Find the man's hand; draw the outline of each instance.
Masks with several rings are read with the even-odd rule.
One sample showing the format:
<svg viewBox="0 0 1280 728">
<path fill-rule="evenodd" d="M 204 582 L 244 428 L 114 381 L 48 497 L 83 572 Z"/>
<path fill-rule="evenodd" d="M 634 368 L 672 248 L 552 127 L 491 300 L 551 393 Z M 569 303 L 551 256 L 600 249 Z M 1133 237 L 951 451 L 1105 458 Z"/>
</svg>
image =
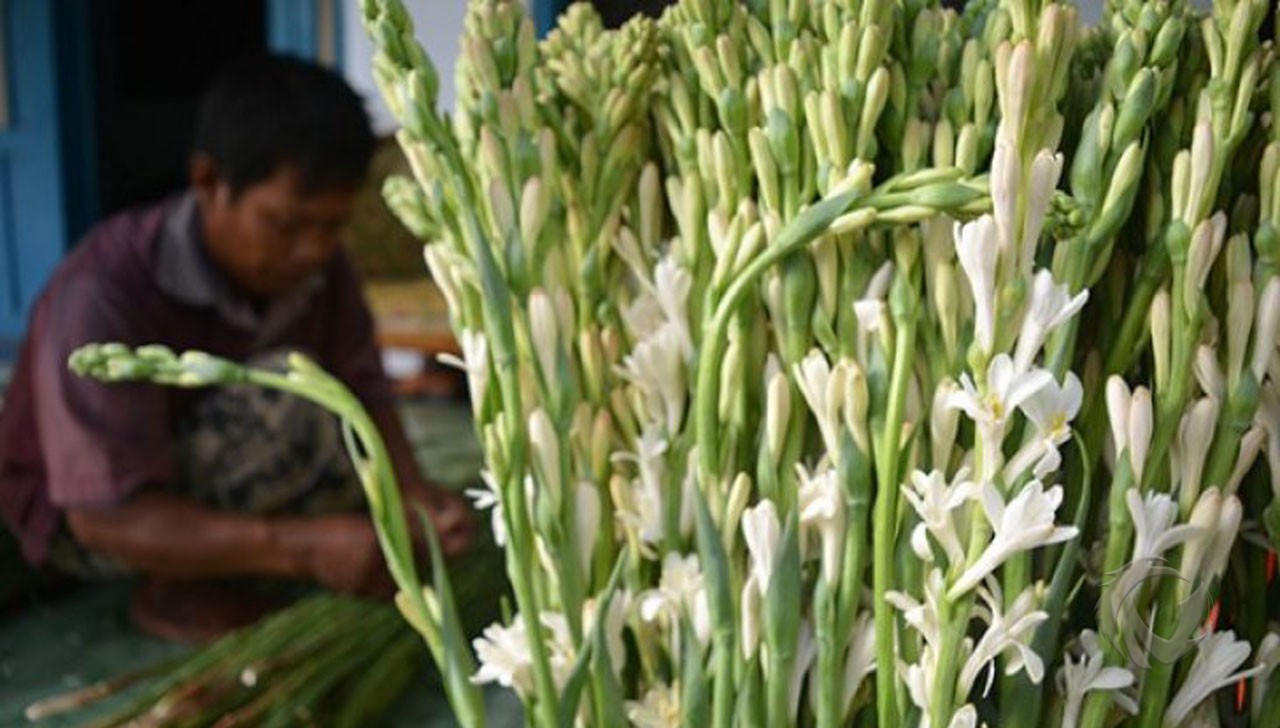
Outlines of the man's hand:
<svg viewBox="0 0 1280 728">
<path fill-rule="evenodd" d="M 288 521 L 282 524 L 281 532 L 287 547 L 299 560 L 304 575 L 330 589 L 345 593 L 367 596 L 387 597 L 394 593 L 394 584 L 386 568 L 374 528 L 366 514 L 335 514 Z"/>
<path fill-rule="evenodd" d="M 383 562 L 376 534 L 367 514 L 360 513 L 272 518 L 215 510 L 186 499 L 155 491 L 143 491 L 126 503 L 110 508 L 69 510 L 67 523 L 76 539 L 88 549 L 104 554 L 141 573 L 175 579 L 200 579 L 223 576 L 256 574 L 317 581 L 333 590 L 366 595 L 391 595 L 391 581 Z"/>
<path fill-rule="evenodd" d="M 420 538 L 425 537 L 420 532 L 419 509 L 425 512 L 438 536 L 443 551 L 446 556 L 458 555 L 468 550 L 474 537 L 475 524 L 469 504 L 460 494 L 439 488 L 422 485 L 415 485 L 404 488 L 406 516 L 409 520 L 411 532 Z"/>
</svg>

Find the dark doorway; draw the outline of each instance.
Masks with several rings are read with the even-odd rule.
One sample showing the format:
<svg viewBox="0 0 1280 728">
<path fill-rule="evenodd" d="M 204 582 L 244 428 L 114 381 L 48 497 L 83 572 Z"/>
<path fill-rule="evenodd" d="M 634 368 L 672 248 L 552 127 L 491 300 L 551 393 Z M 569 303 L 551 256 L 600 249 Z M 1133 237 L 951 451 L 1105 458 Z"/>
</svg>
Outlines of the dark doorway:
<svg viewBox="0 0 1280 728">
<path fill-rule="evenodd" d="M 94 0 L 91 4 L 93 109 L 97 170 L 97 214 L 104 216 L 126 207 L 154 200 L 183 187 L 190 135 L 201 92 L 223 66 L 237 57 L 264 52 L 267 46 L 265 0 Z"/>
<path fill-rule="evenodd" d="M 673 4 L 674 0 L 592 0 L 592 3 L 600 13 L 606 27 L 618 27 L 634 15 L 643 14 L 653 17 L 658 17 L 666 6 Z"/>
</svg>

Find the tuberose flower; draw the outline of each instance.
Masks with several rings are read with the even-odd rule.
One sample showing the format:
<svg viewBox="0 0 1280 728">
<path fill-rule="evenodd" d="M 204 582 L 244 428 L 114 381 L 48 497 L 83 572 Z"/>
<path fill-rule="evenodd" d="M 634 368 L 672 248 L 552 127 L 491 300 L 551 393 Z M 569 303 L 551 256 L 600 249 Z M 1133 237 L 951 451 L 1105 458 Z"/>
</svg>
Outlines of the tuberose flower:
<svg viewBox="0 0 1280 728">
<path fill-rule="evenodd" d="M 974 315 L 975 339 L 982 351 L 991 352 L 994 341 L 995 317 L 996 268 L 999 257 L 999 239 L 993 218 L 989 215 L 984 215 L 964 225 L 957 224 L 955 235 L 957 256 L 971 287 L 975 308 Z"/>
<path fill-rule="evenodd" d="M 1069 653 L 1065 654 L 1063 667 L 1058 671 L 1058 687 L 1064 696 L 1062 719 L 1062 728 L 1075 728 L 1085 697 L 1089 692 L 1102 691 L 1112 691 L 1114 701 L 1129 713 L 1135 714 L 1139 706 L 1122 690 L 1134 684 L 1135 678 L 1129 669 L 1107 665 L 1096 633 L 1086 629 L 1079 637 L 1081 653 L 1078 661 L 1074 661 Z"/>
<path fill-rule="evenodd" d="M 801 465 L 797 464 L 799 521 L 803 531 L 815 532 L 821 544 L 821 565 L 823 577 L 832 585 L 838 582 L 844 545 L 844 493 L 840 485 L 838 472 L 832 467 L 819 468 L 812 474 Z"/>
<path fill-rule="evenodd" d="M 649 689 L 640 701 L 627 701 L 626 706 L 627 718 L 635 728 L 678 728 L 681 724 L 680 692 L 678 684 L 670 685 L 659 682 Z"/>
<path fill-rule="evenodd" d="M 1197 654 L 1183 683 L 1168 705 L 1163 723 L 1166 728 L 1177 726 L 1188 716 L 1193 709 L 1219 689 L 1233 684 L 1240 680 L 1262 672 L 1263 666 L 1259 665 L 1249 669 L 1236 671 L 1248 658 L 1251 650 L 1248 641 L 1238 640 L 1233 631 L 1211 633 L 1197 643 Z"/>
<path fill-rule="evenodd" d="M 1079 530 L 1073 526 L 1062 527 L 1054 525 L 1054 517 L 1063 497 L 1062 486 L 1054 486 L 1046 491 L 1040 481 L 1034 479 L 1006 505 L 993 485 L 987 483 L 982 490 L 982 501 L 984 512 L 994 531 L 993 539 L 982 553 L 961 576 L 948 592 L 948 598 L 956 599 L 978 584 L 1013 554 L 1074 538 Z"/>
<path fill-rule="evenodd" d="M 1005 673 L 1011 676 L 1024 668 L 1032 684 L 1038 684 L 1043 678 L 1043 661 L 1030 645 L 1038 625 L 1048 619 L 1048 614 L 1037 608 L 1043 598 L 1044 584 L 1028 586 L 1014 601 L 1007 612 L 1003 609 L 1003 595 L 996 580 L 990 579 L 986 587 L 979 587 L 978 592 L 985 606 L 976 610 L 988 626 L 966 660 L 960 673 L 960 694 L 967 695 L 972 688 L 977 677 L 984 668 L 991 666 L 983 693 L 988 693 L 994 678 L 994 660 L 1002 653 L 1008 653 L 1005 663 Z"/>
<path fill-rule="evenodd" d="M 1065 285 L 1056 284 L 1050 271 L 1041 268 L 1033 277 L 1030 303 L 1023 319 L 1014 354 L 1015 371 L 1025 371 L 1030 367 L 1049 333 L 1076 315 L 1083 307 L 1088 297 L 1087 288 L 1072 298 Z"/>
<path fill-rule="evenodd" d="M 967 374 L 961 374 L 961 389 L 949 395 L 948 404 L 963 411 L 973 420 L 979 431 L 982 443 L 982 470 L 976 474 L 978 481 L 985 481 L 999 468 L 1000 446 L 1007 432 L 1008 419 L 1015 409 L 1053 381 L 1052 375 L 1046 370 L 1035 368 L 1025 372 L 1016 372 L 1012 360 L 1007 354 L 998 354 L 989 364 L 984 392 L 980 392 Z"/>
<path fill-rule="evenodd" d="M 742 528 L 744 537 L 751 559 L 751 570 L 761 593 L 767 593 L 776 556 L 781 538 L 781 527 L 779 517 L 775 506 L 771 500 L 764 498 L 756 505 L 745 509 L 742 518 Z"/>
<path fill-rule="evenodd" d="M 975 499 L 979 492 L 978 486 L 966 479 L 967 471 L 960 472 L 953 483 L 948 484 L 942 471 L 934 470 L 928 473 L 917 470 L 912 473 L 909 487 L 903 489 L 902 493 L 922 520 L 912 531 L 911 541 L 915 554 L 926 560 L 932 559 L 932 551 L 928 543 L 927 534 L 931 534 L 942 548 L 951 566 L 964 563 L 965 556 L 956 522 L 957 512 L 965 508 L 970 500 Z"/>
</svg>

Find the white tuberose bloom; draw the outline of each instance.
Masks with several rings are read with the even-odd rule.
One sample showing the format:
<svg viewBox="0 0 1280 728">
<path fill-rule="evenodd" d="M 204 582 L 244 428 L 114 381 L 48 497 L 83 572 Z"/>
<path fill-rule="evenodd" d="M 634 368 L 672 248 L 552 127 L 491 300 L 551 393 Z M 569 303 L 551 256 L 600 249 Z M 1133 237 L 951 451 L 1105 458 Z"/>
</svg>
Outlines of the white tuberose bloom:
<svg viewBox="0 0 1280 728">
<path fill-rule="evenodd" d="M 1045 268 L 1036 272 L 1033 280 L 1030 304 L 1023 320 L 1014 355 L 1015 370 L 1020 371 L 1027 370 L 1043 345 L 1048 334 L 1074 316 L 1081 310 L 1088 298 L 1087 288 L 1072 298 L 1065 285 L 1055 285 L 1051 272 Z"/>
<path fill-rule="evenodd" d="M 529 294 L 528 311 L 530 330 L 530 340 L 543 376 L 549 382 L 554 382 L 557 378 L 557 364 L 559 353 L 559 335 L 555 311 L 549 294 L 541 288 L 536 288 Z"/>
<path fill-rule="evenodd" d="M 1036 427 L 1036 436 L 1025 444 L 1010 460 L 1005 472 L 1005 482 L 1014 483 L 1028 468 L 1032 468 L 1035 478 L 1043 478 L 1058 468 L 1062 460 L 1057 447 L 1070 438 L 1070 424 L 1080 410 L 1083 393 L 1081 383 L 1074 373 L 1068 372 L 1062 385 L 1051 381 L 1023 403 L 1022 410 Z"/>
<path fill-rule="evenodd" d="M 486 628 L 481 636 L 472 642 L 480 663 L 478 670 L 470 679 L 475 684 L 495 683 L 514 690 L 524 698 L 532 693 L 532 656 L 524 616 L 517 614 L 509 627 L 496 622 Z M 563 686 L 568 678 L 575 660 L 567 622 L 563 614 L 548 611 L 541 614 L 540 622 L 550 638 L 547 643 L 554 681 L 558 688 Z"/>
<path fill-rule="evenodd" d="M 478 409 L 484 401 L 488 382 L 488 350 L 487 341 L 483 333 L 464 328 L 457 336 L 462 353 L 462 359 L 448 353 L 437 355 L 437 362 L 454 367 L 466 373 L 473 409 Z"/>
<path fill-rule="evenodd" d="M 709 608 L 697 554 L 691 554 L 685 557 L 670 551 L 664 558 L 662 572 L 658 587 L 642 594 L 639 601 L 640 615 L 647 623 L 663 619 L 671 629 L 673 641 L 678 637 L 678 625 L 686 609 L 698 640 L 704 643 L 709 639 L 711 626 Z"/>
<path fill-rule="evenodd" d="M 948 396 L 948 404 L 963 411 L 973 420 L 979 431 L 983 447 L 981 472 L 974 474 L 979 482 L 987 480 L 1000 466 L 1000 446 L 1006 436 L 1008 420 L 1013 411 L 1054 380 L 1052 375 L 1044 369 L 1034 369 L 1024 372 L 1015 371 L 1012 359 L 1005 353 L 992 358 L 987 371 L 985 393 L 979 391 L 968 374 L 961 374 L 961 389 Z"/>
<path fill-rule="evenodd" d="M 1163 553 L 1187 540 L 1198 533 L 1199 529 L 1191 524 L 1173 525 L 1179 513 L 1178 504 L 1167 494 L 1150 492 L 1143 496 L 1137 487 L 1126 491 L 1126 503 L 1134 524 L 1135 536 L 1133 562 L 1144 562 L 1159 558 Z"/>
<path fill-rule="evenodd" d="M 991 352 L 994 341 L 995 319 L 996 268 L 999 257 L 999 239 L 993 218 L 989 215 L 984 215 L 964 225 L 957 224 L 954 235 L 958 259 L 969 281 L 975 305 L 974 334 L 979 347 L 986 352 Z"/>
<path fill-rule="evenodd" d="M 839 364 L 831 368 L 823 352 L 815 347 L 794 369 L 795 380 L 816 420 L 828 453 L 839 452 L 839 438 L 841 419 L 841 407 L 843 403 L 847 368 Z"/>
<path fill-rule="evenodd" d="M 852 642 L 847 653 L 844 672 L 842 702 L 845 712 L 849 708 L 859 688 L 865 680 L 876 668 L 874 625 L 871 612 L 865 611 L 858 615 L 852 628 Z"/>
<path fill-rule="evenodd" d="M 1012 555 L 1024 551 L 1074 538 L 1079 530 L 1073 526 L 1060 527 L 1054 524 L 1055 513 L 1062 501 L 1063 493 L 1061 486 L 1054 486 L 1046 491 L 1040 481 L 1034 479 L 1006 505 L 995 487 L 988 482 L 983 488 L 982 501 L 984 512 L 994 531 L 993 539 L 982 553 L 961 576 L 948 592 L 948 598 L 955 599 L 974 587 Z"/>
<path fill-rule="evenodd" d="M 646 692 L 641 701 L 627 701 L 626 706 L 627 718 L 635 728 L 678 728 L 681 724 L 680 692 L 678 684 L 669 686 L 664 683 L 657 683 Z"/>
<path fill-rule="evenodd" d="M 675 331 L 683 356 L 687 358 L 692 355 L 692 342 L 686 310 L 688 296 L 692 285 L 692 278 L 688 271 L 679 265 L 673 256 L 667 255 L 660 260 L 654 270 L 654 287 L 657 301 L 667 322 Z"/>
<path fill-rule="evenodd" d="M 500 547 L 506 545 L 506 533 L 501 496 L 501 491 L 491 472 L 487 468 L 480 471 L 480 476 L 485 488 L 469 488 L 464 490 L 464 494 L 472 499 L 474 508 L 479 511 L 491 507 L 491 527 L 495 544 Z"/>
<path fill-rule="evenodd" d="M 765 497 L 755 506 L 746 509 L 742 517 L 742 528 L 745 541 L 751 557 L 751 570 L 761 594 L 767 593 L 773 567 L 781 537 L 781 529 L 779 517 L 774 503 Z"/>
<path fill-rule="evenodd" d="M 1267 282 L 1258 303 L 1253 354 L 1251 360 L 1251 371 L 1258 382 L 1262 381 L 1276 348 L 1277 339 L 1280 338 L 1280 276 L 1272 276 Z"/>
<path fill-rule="evenodd" d="M 688 394 L 686 384 L 685 361 L 679 328 L 665 323 L 653 334 L 639 342 L 620 367 L 619 374 L 637 388 L 643 397 L 644 410 L 640 415 L 647 421 L 662 426 L 669 435 L 678 432 L 684 417 Z"/>
<path fill-rule="evenodd" d="M 1030 173 L 1021 239 L 1020 262 L 1019 268 L 1024 274 L 1029 274 L 1034 263 L 1036 249 L 1048 208 L 1062 172 L 1064 159 L 1062 153 L 1055 153 L 1049 149 L 1040 149 L 1033 160 Z M 1088 295 L 1086 290 L 1077 297 Z"/>
<path fill-rule="evenodd" d="M 1003 595 L 996 580 L 990 579 L 985 587 L 979 587 L 978 592 L 986 606 L 976 610 L 989 625 L 965 662 L 960 675 L 960 695 L 968 695 L 983 667 L 991 666 L 983 693 L 988 694 L 994 677 L 994 659 L 1003 652 L 1011 652 L 1006 659 L 1005 675 L 1013 675 L 1024 668 L 1032 684 L 1038 684 L 1043 678 L 1043 661 L 1030 645 L 1038 625 L 1048 619 L 1048 614 L 1037 608 L 1043 597 L 1043 584 L 1028 586 L 1015 600 L 1006 613 L 1003 609 Z"/>
<path fill-rule="evenodd" d="M 1140 386 L 1131 390 L 1121 377 L 1113 375 L 1108 380 L 1106 390 L 1106 400 L 1110 421 L 1116 458 L 1128 451 L 1135 482 L 1141 483 L 1144 468 L 1153 428 L 1153 415 L 1150 389 Z"/>
<path fill-rule="evenodd" d="M 937 645 L 941 642 L 942 621 L 937 608 L 944 597 L 942 591 L 945 587 L 945 581 L 941 569 L 935 568 L 927 574 L 924 585 L 924 600 L 917 600 L 904 592 L 892 591 L 886 592 L 885 598 L 888 603 L 902 612 L 904 621 L 921 635 L 927 645 Z"/>
<path fill-rule="evenodd" d="M 635 452 L 617 452 L 612 457 L 613 462 L 630 462 L 636 465 L 639 477 L 618 487 L 611 481 L 611 493 L 614 498 L 615 516 L 624 530 L 634 535 L 638 543 L 652 545 L 658 543 L 663 537 L 664 491 L 667 442 L 656 432 L 647 428 L 637 440 Z"/>
<path fill-rule="evenodd" d="M 954 565 L 963 563 L 965 557 L 956 520 L 958 514 L 979 492 L 978 486 L 966 479 L 967 473 L 963 470 L 958 474 L 954 483 L 948 485 L 944 475 L 939 469 L 926 473 L 917 469 L 911 476 L 910 487 L 904 489 L 902 493 L 922 520 L 912 531 L 911 542 L 916 555 L 927 561 L 932 559 L 932 552 L 926 536 L 930 533 L 942 548 L 950 564 Z"/>
<path fill-rule="evenodd" d="M 532 660 L 523 617 L 517 615 L 509 628 L 497 623 L 485 628 L 482 636 L 472 641 L 480 664 L 478 670 L 471 678 L 471 682 L 478 684 L 495 682 L 504 687 L 514 690 L 523 697 L 532 693 Z"/>
<path fill-rule="evenodd" d="M 839 576 L 844 547 L 844 495 L 839 483 L 839 473 L 831 467 L 822 468 L 811 474 L 801 465 L 797 464 L 799 520 L 805 542 L 809 540 L 807 534 L 816 532 L 821 545 L 821 562 L 822 574 L 829 584 L 836 585 Z"/>
<path fill-rule="evenodd" d="M 1178 727 L 1193 709 L 1219 689 L 1233 684 L 1239 680 L 1259 673 L 1264 669 L 1261 665 L 1237 672 L 1233 672 L 1247 660 L 1251 649 L 1247 641 L 1237 640 L 1233 630 L 1206 635 L 1197 645 L 1197 653 L 1184 682 L 1167 707 L 1163 724 L 1167 728 Z"/>
<path fill-rule="evenodd" d="M 1280 665 L 1280 633 L 1270 632 L 1262 638 L 1255 659 L 1255 667 L 1263 668 L 1253 677 L 1253 683 L 1251 711 L 1255 724 L 1260 724 L 1261 710 L 1269 689 L 1270 681 L 1274 672 Z"/>
<path fill-rule="evenodd" d="M 1064 696 L 1062 719 L 1062 728 L 1075 728 L 1087 693 L 1097 691 L 1114 691 L 1113 700 L 1131 715 L 1137 712 L 1138 706 L 1129 696 L 1121 691 L 1133 684 L 1135 679 L 1133 673 L 1127 669 L 1113 666 L 1108 667 L 1096 633 L 1086 629 L 1080 636 L 1079 640 L 1082 652 L 1078 661 L 1073 661 L 1070 654 L 1064 655 L 1064 664 L 1058 673 L 1058 687 Z"/>
</svg>

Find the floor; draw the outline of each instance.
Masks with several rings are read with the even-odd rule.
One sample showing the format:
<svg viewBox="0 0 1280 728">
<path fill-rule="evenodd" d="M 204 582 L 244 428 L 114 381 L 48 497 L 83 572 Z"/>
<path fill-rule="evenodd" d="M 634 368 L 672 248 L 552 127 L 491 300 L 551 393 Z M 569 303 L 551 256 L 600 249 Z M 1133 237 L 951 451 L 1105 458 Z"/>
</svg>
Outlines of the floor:
<svg viewBox="0 0 1280 728">
<path fill-rule="evenodd" d="M 79 589 L 56 596 L 16 593 L 0 612 L 0 727 L 27 725 L 22 712 L 32 701 L 146 666 L 184 649 L 142 636 L 130 627 L 125 613 L 128 591 L 126 583 Z M 458 487 L 474 482 L 482 457 L 471 427 L 467 406 L 421 399 L 405 402 L 402 409 L 408 431 L 425 472 L 436 482 Z M 424 650 L 422 676 L 401 698 L 381 724 L 389 726 L 456 726 Z M 485 692 L 490 725 L 501 727 L 522 725 L 521 708 L 510 691 L 496 689 Z M 73 718 L 40 722 L 44 726 L 80 725 L 87 718 L 82 711 Z M 117 701 L 102 705 L 105 711 Z M 6 558 L 0 548 L 0 563 Z M 115 700 L 127 700 L 127 693 Z"/>
</svg>

